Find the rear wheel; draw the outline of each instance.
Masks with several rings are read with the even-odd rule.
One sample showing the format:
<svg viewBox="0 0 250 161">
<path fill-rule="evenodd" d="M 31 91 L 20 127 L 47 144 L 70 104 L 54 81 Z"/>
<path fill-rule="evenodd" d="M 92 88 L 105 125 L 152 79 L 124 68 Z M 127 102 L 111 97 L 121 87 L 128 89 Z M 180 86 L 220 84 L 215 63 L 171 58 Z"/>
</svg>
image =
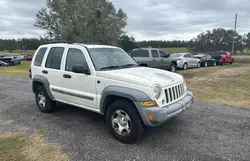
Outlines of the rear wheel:
<svg viewBox="0 0 250 161">
<path fill-rule="evenodd" d="M 49 97 L 44 87 L 43 86 L 39 86 L 36 90 L 35 94 L 36 98 L 36 102 L 38 107 L 40 111 L 44 113 L 48 113 L 51 112 L 56 105 L 56 102 L 49 98 Z"/>
<path fill-rule="evenodd" d="M 187 63 L 184 63 L 183 68 L 183 70 L 187 70 Z"/>
<path fill-rule="evenodd" d="M 176 70 L 176 64 L 172 63 L 170 68 L 171 72 L 175 72 Z"/>
<path fill-rule="evenodd" d="M 201 65 L 199 61 L 197 64 L 197 68 L 200 68 Z"/>
<path fill-rule="evenodd" d="M 113 136 L 113 137 L 122 142 L 127 143 L 135 143 L 143 133 L 143 125 L 140 117 L 136 109 L 129 101 L 123 100 L 117 100 L 109 106 L 106 115 L 106 122 L 109 130 Z"/>
<path fill-rule="evenodd" d="M 217 63 L 214 61 L 213 65 L 214 67 L 217 66 Z"/>
</svg>

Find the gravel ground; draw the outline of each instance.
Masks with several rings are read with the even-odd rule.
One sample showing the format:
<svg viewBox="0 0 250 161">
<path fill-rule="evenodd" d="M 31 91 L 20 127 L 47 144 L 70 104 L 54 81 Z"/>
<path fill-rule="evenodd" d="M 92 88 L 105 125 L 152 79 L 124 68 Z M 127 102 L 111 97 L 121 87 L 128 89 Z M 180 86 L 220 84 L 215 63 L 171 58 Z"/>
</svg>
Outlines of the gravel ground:
<svg viewBox="0 0 250 161">
<path fill-rule="evenodd" d="M 123 144 L 117 141 L 110 136 L 103 121 L 103 117 L 97 114 L 73 107 L 61 104 L 59 104 L 57 110 L 50 114 L 44 114 L 38 111 L 34 99 L 34 95 L 31 90 L 29 82 L 30 78 L 18 77 L 0 76 L 0 132 L 24 129 L 31 132 L 38 130 L 45 132 L 48 140 L 59 144 L 64 152 L 69 156 L 70 160 L 76 161 L 85 160 L 120 160 L 128 160 L 142 161 L 151 160 L 159 161 L 168 160 L 250 160 L 250 110 L 227 107 L 219 104 L 209 104 L 197 102 L 192 106 L 194 107 L 163 125 L 157 128 L 149 129 L 143 138 L 136 145 L 129 145 Z M 12 120 L 12 124 L 5 125 L 2 123 Z"/>
</svg>

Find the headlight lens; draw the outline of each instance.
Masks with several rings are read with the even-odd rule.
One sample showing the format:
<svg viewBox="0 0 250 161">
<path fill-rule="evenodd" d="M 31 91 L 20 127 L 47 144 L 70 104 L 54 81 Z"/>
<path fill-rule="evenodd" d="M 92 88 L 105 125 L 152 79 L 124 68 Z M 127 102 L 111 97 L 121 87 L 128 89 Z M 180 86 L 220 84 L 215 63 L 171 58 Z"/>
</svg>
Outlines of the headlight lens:
<svg viewBox="0 0 250 161">
<path fill-rule="evenodd" d="M 153 89 L 153 94 L 156 99 L 159 99 L 160 96 L 162 91 L 160 87 L 159 86 L 155 86 Z"/>
</svg>

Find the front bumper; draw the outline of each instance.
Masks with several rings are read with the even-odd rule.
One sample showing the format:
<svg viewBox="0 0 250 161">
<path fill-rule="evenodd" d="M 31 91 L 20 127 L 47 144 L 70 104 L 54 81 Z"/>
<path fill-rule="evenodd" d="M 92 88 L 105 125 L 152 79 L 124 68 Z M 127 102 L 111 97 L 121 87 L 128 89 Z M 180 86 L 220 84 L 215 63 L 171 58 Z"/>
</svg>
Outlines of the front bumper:
<svg viewBox="0 0 250 161">
<path fill-rule="evenodd" d="M 138 107 L 139 106 L 140 106 L 137 102 L 137 105 L 136 103 L 138 109 L 140 109 L 139 112 L 143 121 L 146 126 L 150 127 L 154 127 L 159 125 L 165 122 L 171 118 L 184 112 L 188 108 L 190 107 L 193 102 L 193 96 L 192 92 L 188 92 L 185 97 L 184 97 L 180 100 L 172 104 L 165 107 L 152 107 L 148 108 L 142 107 Z M 152 115 L 152 120 L 149 120 L 147 116 L 148 114 Z"/>
</svg>

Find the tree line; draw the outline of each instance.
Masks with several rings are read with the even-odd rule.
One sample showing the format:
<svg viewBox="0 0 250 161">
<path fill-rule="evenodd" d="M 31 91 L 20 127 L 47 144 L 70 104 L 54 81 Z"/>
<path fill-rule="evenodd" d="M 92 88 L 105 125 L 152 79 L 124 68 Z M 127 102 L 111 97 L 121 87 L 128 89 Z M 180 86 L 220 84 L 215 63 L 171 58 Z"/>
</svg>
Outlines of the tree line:
<svg viewBox="0 0 250 161">
<path fill-rule="evenodd" d="M 109 45 L 115 45 L 120 47 L 127 51 L 140 47 L 168 48 L 175 47 L 185 47 L 192 51 L 204 51 L 227 50 L 231 50 L 234 35 L 234 31 L 221 28 L 217 28 L 212 30 L 201 33 L 196 37 L 188 41 L 177 40 L 171 41 L 159 40 L 141 41 L 137 41 L 132 36 L 126 35 L 124 30 L 127 25 L 127 15 L 121 8 L 116 9 L 112 1 L 104 0 L 92 1 L 94 0 L 63 0 L 65 1 L 57 0 L 46 0 L 46 6 L 39 10 L 36 15 L 35 26 L 46 31 L 46 35 L 42 38 L 38 39 L 34 38 L 29 39 L 25 38 L 16 40 L 15 39 L 7 40 L 0 39 L 0 50 L 8 50 L 10 51 L 19 49 L 22 50 L 35 50 L 40 45 L 49 40 L 62 40 L 80 43 L 97 43 Z M 239 50 L 241 51 L 245 48 L 250 48 L 250 33 L 243 35 L 236 33 L 235 38 L 235 50 Z"/>
</svg>

